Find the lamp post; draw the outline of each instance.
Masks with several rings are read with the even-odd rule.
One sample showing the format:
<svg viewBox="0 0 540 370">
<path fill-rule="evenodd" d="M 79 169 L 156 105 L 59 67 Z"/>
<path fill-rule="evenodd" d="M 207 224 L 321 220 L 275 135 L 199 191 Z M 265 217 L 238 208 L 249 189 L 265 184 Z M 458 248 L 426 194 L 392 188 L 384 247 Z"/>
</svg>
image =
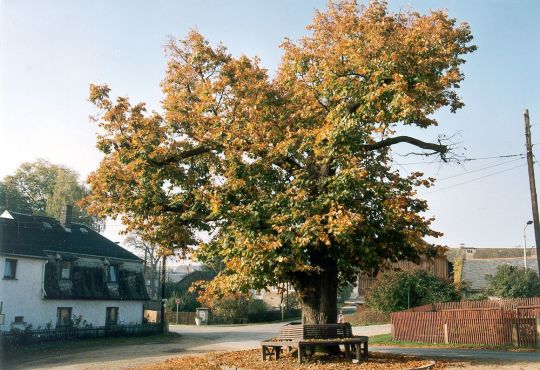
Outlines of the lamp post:
<svg viewBox="0 0 540 370">
<path fill-rule="evenodd" d="M 527 246 L 526 237 L 526 229 L 529 225 L 533 224 L 533 221 L 529 220 L 526 224 L 523 230 L 524 242 L 524 266 L 526 270 L 527 268 L 527 254 L 526 250 Z"/>
</svg>

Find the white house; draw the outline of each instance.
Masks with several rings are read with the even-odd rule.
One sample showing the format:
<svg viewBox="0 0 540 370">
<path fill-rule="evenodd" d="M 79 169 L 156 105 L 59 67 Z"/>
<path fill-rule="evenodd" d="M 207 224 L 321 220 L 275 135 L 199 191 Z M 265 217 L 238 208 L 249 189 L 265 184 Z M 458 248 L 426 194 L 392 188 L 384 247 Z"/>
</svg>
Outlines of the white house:
<svg viewBox="0 0 540 370">
<path fill-rule="evenodd" d="M 0 217 L 0 330 L 7 331 L 14 327 L 23 328 L 31 324 L 34 329 L 70 325 L 72 320 L 80 320 L 95 326 L 122 324 L 141 324 L 143 317 L 143 302 L 148 299 L 143 274 L 143 260 L 109 240 L 85 225 L 71 222 L 72 208 L 68 206 L 63 209 L 60 221 L 47 217 L 26 215 L 5 211 Z"/>
</svg>

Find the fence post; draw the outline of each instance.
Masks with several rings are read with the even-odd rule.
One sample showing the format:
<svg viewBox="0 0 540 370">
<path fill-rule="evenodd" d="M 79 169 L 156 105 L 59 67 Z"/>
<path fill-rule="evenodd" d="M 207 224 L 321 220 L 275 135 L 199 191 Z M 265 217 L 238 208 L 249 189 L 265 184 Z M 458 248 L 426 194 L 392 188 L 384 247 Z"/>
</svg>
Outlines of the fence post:
<svg viewBox="0 0 540 370">
<path fill-rule="evenodd" d="M 444 325 L 444 342 L 445 344 L 449 344 L 448 326 L 448 325 L 446 322 Z"/>
<path fill-rule="evenodd" d="M 518 325 L 516 321 L 514 321 L 512 325 L 512 342 L 513 346 L 517 347 L 519 346 L 518 337 Z"/>
<path fill-rule="evenodd" d="M 536 348 L 540 348 L 540 316 L 536 316 Z"/>
</svg>

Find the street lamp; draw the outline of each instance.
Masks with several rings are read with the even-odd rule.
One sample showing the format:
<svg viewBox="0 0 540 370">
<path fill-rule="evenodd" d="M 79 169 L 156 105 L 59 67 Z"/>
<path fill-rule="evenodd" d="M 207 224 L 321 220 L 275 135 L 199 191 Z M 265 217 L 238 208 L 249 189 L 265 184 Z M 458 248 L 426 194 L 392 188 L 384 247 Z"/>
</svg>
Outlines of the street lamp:
<svg viewBox="0 0 540 370">
<path fill-rule="evenodd" d="M 526 249 L 527 245 L 526 238 L 526 229 L 529 225 L 533 224 L 533 221 L 529 220 L 526 224 L 523 230 L 524 242 L 524 266 L 526 270 L 527 268 L 527 256 Z"/>
</svg>

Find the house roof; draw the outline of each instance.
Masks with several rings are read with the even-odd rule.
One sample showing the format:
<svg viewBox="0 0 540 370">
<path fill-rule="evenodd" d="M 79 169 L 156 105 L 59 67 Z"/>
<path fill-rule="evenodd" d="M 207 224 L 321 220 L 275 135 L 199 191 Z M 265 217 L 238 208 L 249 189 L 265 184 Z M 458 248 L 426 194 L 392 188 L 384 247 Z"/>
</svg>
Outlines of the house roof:
<svg viewBox="0 0 540 370">
<path fill-rule="evenodd" d="M 463 264 L 461 279 L 467 281 L 471 284 L 471 288 L 476 290 L 485 288 L 487 286 L 487 282 L 485 278 L 486 275 L 495 275 L 499 266 L 504 265 L 511 265 L 519 267 L 523 267 L 524 262 L 522 257 L 520 258 L 503 258 L 495 259 L 497 258 L 483 259 L 473 259 L 465 260 Z M 538 271 L 538 267 L 536 258 L 528 258 L 528 267 L 534 271 Z"/>
<path fill-rule="evenodd" d="M 503 258 L 519 258 L 519 257 L 523 258 L 523 248 L 476 248 L 473 255 L 473 259 L 480 259 Z M 533 250 L 528 248 L 527 255 L 530 256 L 535 255 Z"/>
<path fill-rule="evenodd" d="M 5 254 L 20 255 L 46 258 L 50 252 L 67 253 L 123 259 L 127 260 L 142 261 L 139 257 L 121 247 L 85 225 L 73 222 L 70 229 L 66 229 L 54 218 L 42 216 L 29 215 L 12 212 L 4 212 L 0 218 L 0 253 Z"/>
<path fill-rule="evenodd" d="M 523 258 L 523 248 L 484 248 L 480 247 L 478 248 L 468 247 L 466 248 L 449 248 L 445 253 L 445 255 L 450 262 L 455 262 L 456 258 L 460 257 L 467 260 L 476 259 L 489 259 L 512 258 Z M 527 254 L 528 258 L 536 256 L 536 250 L 532 248 L 527 248 Z"/>
</svg>

